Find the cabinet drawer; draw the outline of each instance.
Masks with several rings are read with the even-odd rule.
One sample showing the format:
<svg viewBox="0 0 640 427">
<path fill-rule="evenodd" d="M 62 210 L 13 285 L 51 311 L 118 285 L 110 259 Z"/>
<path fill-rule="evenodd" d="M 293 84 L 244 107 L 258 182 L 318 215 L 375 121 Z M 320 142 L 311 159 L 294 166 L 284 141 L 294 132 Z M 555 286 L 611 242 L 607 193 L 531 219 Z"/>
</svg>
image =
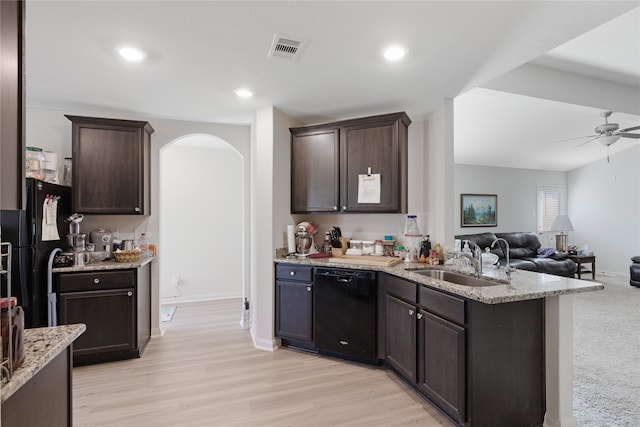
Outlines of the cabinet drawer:
<svg viewBox="0 0 640 427">
<path fill-rule="evenodd" d="M 313 278 L 313 267 L 308 265 L 279 264 L 276 264 L 276 278 L 280 280 L 293 280 L 298 281 L 311 282 Z"/>
<path fill-rule="evenodd" d="M 421 286 L 418 291 L 419 297 L 419 305 L 425 309 L 444 318 L 456 323 L 461 324 L 465 324 L 465 301 L 459 298 Z"/>
<path fill-rule="evenodd" d="M 131 288 L 136 285 L 136 277 L 135 270 L 123 270 L 121 271 L 107 271 L 76 273 L 63 273 L 58 275 L 58 293 L 93 290 Z"/>
<path fill-rule="evenodd" d="M 417 285 L 414 283 L 397 277 L 392 275 L 386 275 L 386 292 L 399 298 L 409 303 L 416 304 L 417 300 L 416 295 L 416 291 Z"/>
</svg>

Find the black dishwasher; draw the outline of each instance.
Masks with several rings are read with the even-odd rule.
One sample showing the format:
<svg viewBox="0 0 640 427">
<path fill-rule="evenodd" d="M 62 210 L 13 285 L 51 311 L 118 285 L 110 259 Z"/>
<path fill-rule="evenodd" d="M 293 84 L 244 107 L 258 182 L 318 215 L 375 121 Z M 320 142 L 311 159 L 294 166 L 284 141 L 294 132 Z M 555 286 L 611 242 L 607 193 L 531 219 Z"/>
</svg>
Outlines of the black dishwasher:
<svg viewBox="0 0 640 427">
<path fill-rule="evenodd" d="M 315 346 L 322 352 L 331 353 L 363 361 L 376 362 L 376 299 L 377 289 L 375 272 L 334 268 L 316 268 L 314 289 L 315 325 Z"/>
</svg>

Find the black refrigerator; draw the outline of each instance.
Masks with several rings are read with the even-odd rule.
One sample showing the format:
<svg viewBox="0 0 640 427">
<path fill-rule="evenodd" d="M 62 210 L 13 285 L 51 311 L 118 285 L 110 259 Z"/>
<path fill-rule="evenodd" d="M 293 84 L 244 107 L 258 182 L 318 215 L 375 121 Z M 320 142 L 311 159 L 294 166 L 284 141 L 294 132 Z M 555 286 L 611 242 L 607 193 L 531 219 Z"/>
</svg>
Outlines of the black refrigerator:
<svg viewBox="0 0 640 427">
<path fill-rule="evenodd" d="M 1 240 L 12 244 L 12 256 L 11 279 L 12 295 L 17 298 L 25 313 L 25 328 L 43 327 L 48 325 L 48 298 L 47 285 L 49 256 L 54 248 L 66 249 L 66 236 L 68 232 L 68 225 L 65 221 L 71 214 L 71 187 L 49 183 L 27 177 L 26 181 L 27 199 L 27 210 L 0 210 Z M 2 276 L 2 296 L 6 296 L 6 276 Z M 45 237 L 43 241 L 43 226 Z M 56 204 L 51 203 L 55 200 Z"/>
</svg>

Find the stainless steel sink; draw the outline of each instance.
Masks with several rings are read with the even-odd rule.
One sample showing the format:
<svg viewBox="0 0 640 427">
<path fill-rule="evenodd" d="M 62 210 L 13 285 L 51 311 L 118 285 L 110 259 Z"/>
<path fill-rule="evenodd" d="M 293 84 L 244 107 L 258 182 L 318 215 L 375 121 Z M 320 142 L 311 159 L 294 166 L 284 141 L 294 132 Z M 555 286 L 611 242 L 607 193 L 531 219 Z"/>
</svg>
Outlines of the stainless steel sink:
<svg viewBox="0 0 640 427">
<path fill-rule="evenodd" d="M 428 270 L 414 270 L 413 273 L 422 275 L 461 285 L 478 287 L 489 286 L 494 286 L 500 284 L 499 282 L 487 280 L 482 278 L 465 275 L 445 270 L 438 270 L 430 269 Z"/>
</svg>

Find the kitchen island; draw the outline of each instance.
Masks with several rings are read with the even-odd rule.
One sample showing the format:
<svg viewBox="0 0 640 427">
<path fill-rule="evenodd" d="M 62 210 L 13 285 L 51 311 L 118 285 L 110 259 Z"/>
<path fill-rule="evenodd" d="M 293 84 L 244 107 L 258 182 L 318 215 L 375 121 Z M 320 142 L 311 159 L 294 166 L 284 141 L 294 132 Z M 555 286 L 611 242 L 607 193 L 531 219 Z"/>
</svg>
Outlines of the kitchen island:
<svg viewBox="0 0 640 427">
<path fill-rule="evenodd" d="M 481 425 L 488 410 L 478 409 L 492 405 L 494 412 L 509 408 L 518 411 L 539 394 L 521 395 L 519 404 L 516 396 L 528 391 L 526 383 L 511 376 L 522 373 L 522 379 L 542 394 L 542 398 L 531 413 L 514 418 L 532 425 L 559 426 L 574 426 L 573 407 L 573 318 L 572 294 L 603 289 L 600 283 L 518 270 L 512 273 L 509 281 L 496 271 L 486 271 L 491 286 L 466 286 L 419 274 L 420 270 L 444 267 L 403 262 L 391 267 L 338 263 L 330 259 L 275 259 L 276 265 L 305 266 L 358 269 L 379 272 L 379 300 L 378 329 L 388 329 L 377 337 L 379 341 L 386 342 L 382 359 L 419 391 L 447 413 L 459 426 Z M 449 353 L 436 360 L 435 356 L 424 353 L 430 348 L 444 348 L 443 344 L 449 345 Z M 398 341 L 397 336 L 410 326 L 413 342 L 408 338 Z M 419 349 L 417 356 L 409 356 L 399 362 L 397 356 Z M 491 425 L 508 425 L 506 413 L 497 424 L 492 417 Z M 435 376 L 436 390 L 429 383 L 429 374 Z M 443 378 L 438 378 L 437 372 L 444 372 L 444 367 L 449 369 Z M 487 401 L 486 396 L 497 396 L 502 393 L 502 397 Z M 404 319 L 405 311 L 413 316 L 411 321 Z M 455 378 L 454 384 L 446 383 L 447 378 Z M 404 362 L 414 363 L 406 371 Z M 405 322 L 403 327 L 398 327 L 398 322 Z M 523 360 L 534 353 L 529 361 Z"/>
<path fill-rule="evenodd" d="M 83 323 L 63 326 L 28 329 L 24 331 L 25 359 L 23 365 L 14 370 L 11 381 L 3 382 L 0 390 L 2 405 L 1 412 L 2 424 L 7 426 L 32 425 L 41 425 L 72 426 L 72 367 L 71 362 L 73 341 L 87 329 Z"/>
</svg>

